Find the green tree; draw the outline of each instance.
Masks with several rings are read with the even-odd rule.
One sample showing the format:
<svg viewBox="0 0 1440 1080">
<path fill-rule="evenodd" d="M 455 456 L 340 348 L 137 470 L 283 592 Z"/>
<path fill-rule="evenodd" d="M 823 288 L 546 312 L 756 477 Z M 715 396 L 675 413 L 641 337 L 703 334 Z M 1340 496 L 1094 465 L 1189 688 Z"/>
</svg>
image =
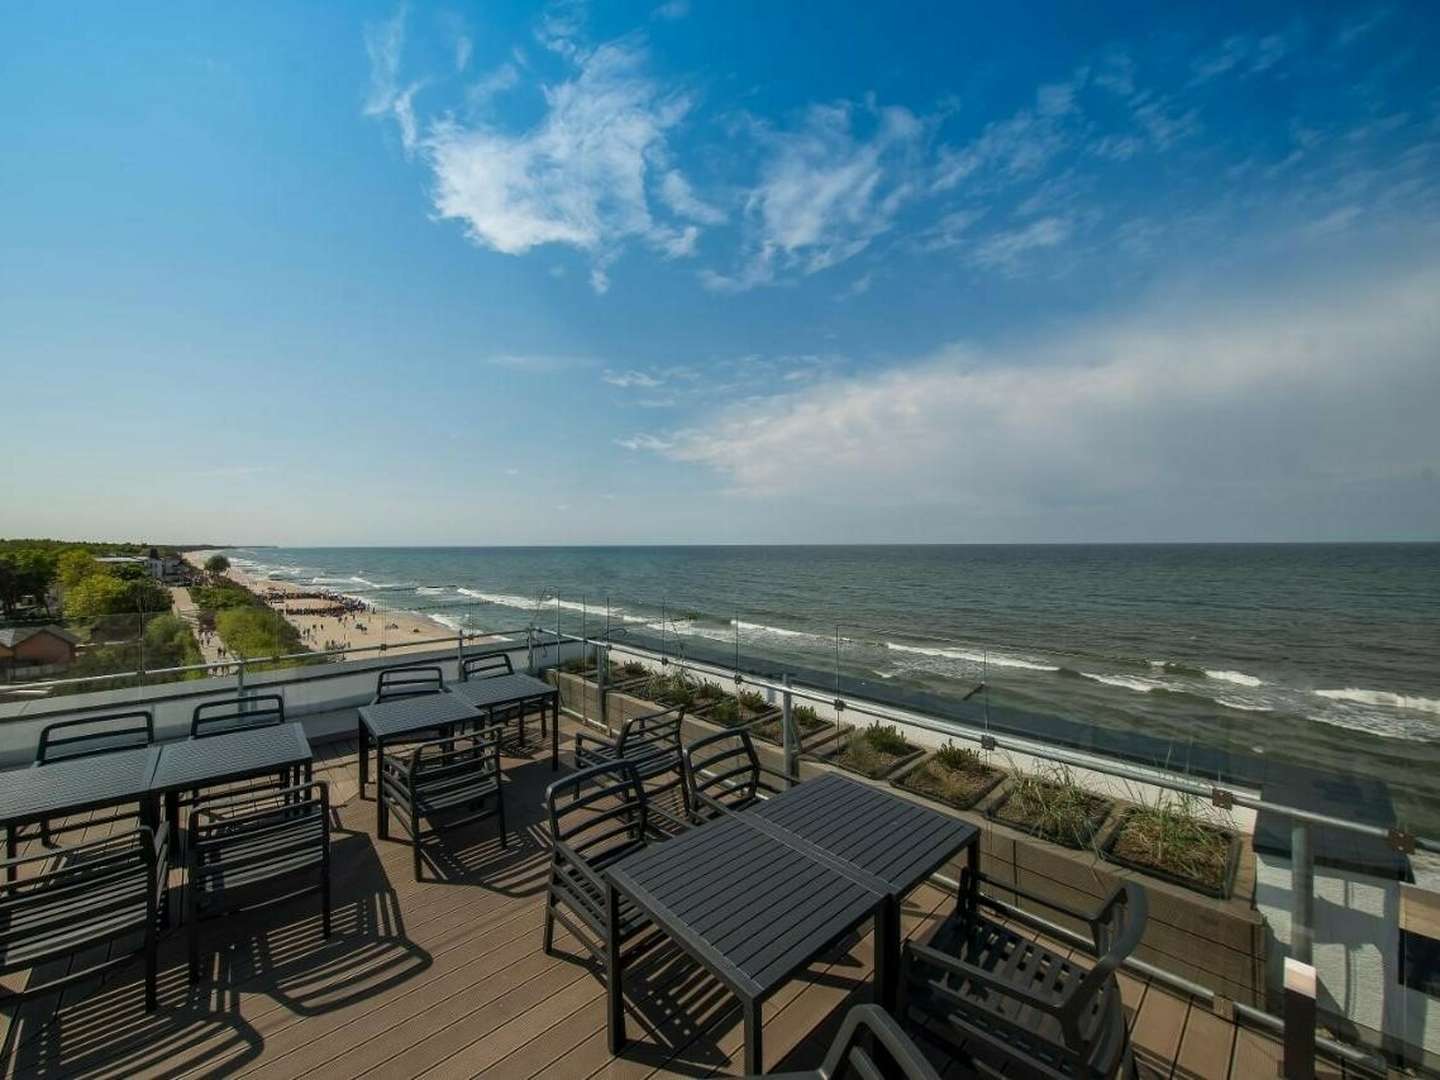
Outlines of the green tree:
<svg viewBox="0 0 1440 1080">
<path fill-rule="evenodd" d="M 91 575 L 100 572 L 100 566 L 91 553 L 82 548 L 71 548 L 60 553 L 57 558 L 57 580 L 62 590 L 69 590 Z"/>
<path fill-rule="evenodd" d="M 6 616 L 11 615 L 28 599 L 36 605 L 44 607 L 48 613 L 48 593 L 56 574 L 56 558 L 53 552 L 40 546 L 10 547 L 0 552 L 0 608 Z"/>
<path fill-rule="evenodd" d="M 204 566 L 205 570 L 210 574 L 214 576 L 218 576 L 224 574 L 230 567 L 230 562 L 227 557 L 222 554 L 218 553 L 211 556 L 205 561 Z"/>
<path fill-rule="evenodd" d="M 69 589 L 65 594 L 64 603 L 66 615 L 73 618 L 93 618 L 136 611 L 131 601 L 131 584 L 102 571 L 88 576 Z"/>
</svg>

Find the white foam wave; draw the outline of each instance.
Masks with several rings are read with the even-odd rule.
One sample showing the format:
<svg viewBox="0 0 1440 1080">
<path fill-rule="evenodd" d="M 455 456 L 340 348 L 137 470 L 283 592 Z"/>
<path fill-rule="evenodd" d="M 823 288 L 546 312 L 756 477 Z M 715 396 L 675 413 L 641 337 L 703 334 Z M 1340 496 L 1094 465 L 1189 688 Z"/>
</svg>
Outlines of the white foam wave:
<svg viewBox="0 0 1440 1080">
<path fill-rule="evenodd" d="M 421 586 L 415 590 L 418 595 L 435 596 L 444 594 L 447 590 L 442 587 L 437 587 Z"/>
<path fill-rule="evenodd" d="M 1422 696 L 1355 688 L 1315 690 L 1315 694 L 1325 699 L 1347 703 L 1388 707 L 1440 715 L 1440 699 L 1427 698 Z"/>
<path fill-rule="evenodd" d="M 441 614 L 427 612 L 426 615 L 430 619 L 458 632 L 464 629 L 463 624 L 458 620 L 450 618 Z"/>
<path fill-rule="evenodd" d="M 1147 693 L 1166 688 L 1166 684 L 1161 681 L 1135 676 L 1083 672 L 1079 672 L 1083 677 L 1103 684 L 1143 693 Z"/>
<path fill-rule="evenodd" d="M 884 646 L 889 650 L 932 657 L 966 661 L 972 663 L 1039 671 L 1055 672 L 1060 671 L 1059 667 L 1005 654 L 952 648 L 914 646 L 885 641 Z"/>
<path fill-rule="evenodd" d="M 1236 685 L 1248 687 L 1257 687 L 1264 684 L 1262 680 L 1242 672 L 1227 670 L 1212 670 L 1206 669 L 1205 673 L 1208 678 L 1232 683 Z"/>
<path fill-rule="evenodd" d="M 747 631 L 770 634 L 782 637 L 811 637 L 816 636 L 805 632 L 781 627 L 776 627 L 739 620 L 730 620 L 730 625 L 743 632 Z"/>
<path fill-rule="evenodd" d="M 1274 711 L 1272 707 L 1241 702 L 1239 701 L 1222 697 L 1216 697 L 1216 703 L 1224 707 L 1237 710 L 1251 712 L 1269 712 Z"/>
</svg>

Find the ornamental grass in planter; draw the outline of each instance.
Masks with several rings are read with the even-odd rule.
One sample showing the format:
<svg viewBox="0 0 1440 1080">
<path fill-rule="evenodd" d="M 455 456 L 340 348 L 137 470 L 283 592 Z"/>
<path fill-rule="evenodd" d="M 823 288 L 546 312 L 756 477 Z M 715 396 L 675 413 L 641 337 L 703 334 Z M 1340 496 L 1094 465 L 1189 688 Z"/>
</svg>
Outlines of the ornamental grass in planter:
<svg viewBox="0 0 1440 1080">
<path fill-rule="evenodd" d="M 791 714 L 802 749 L 808 749 L 825 741 L 837 732 L 836 725 L 824 721 L 812 706 L 806 705 L 792 706 Z M 767 742 L 777 745 L 783 745 L 782 723 L 784 717 L 778 714 L 761 720 L 750 729 L 753 736 Z M 843 735 L 853 730 L 849 725 L 840 725 L 838 733 Z"/>
<path fill-rule="evenodd" d="M 989 764 L 981 754 L 974 750 L 948 742 L 931 756 L 892 782 L 905 789 L 925 796 L 960 810 L 968 810 L 986 796 L 1006 776 L 1002 770 Z"/>
<path fill-rule="evenodd" d="M 924 751 L 907 740 L 897 727 L 876 722 L 857 732 L 853 732 L 830 758 L 832 762 L 847 770 L 872 779 L 881 779 L 888 775 L 900 765 Z"/>
<path fill-rule="evenodd" d="M 670 674 L 652 673 L 633 693 L 640 697 L 668 708 L 678 706 L 683 707 L 689 714 L 704 714 L 714 704 L 717 688 L 711 684 L 699 683 L 681 673 Z"/>
<path fill-rule="evenodd" d="M 1081 787 L 1067 767 L 1060 766 L 1031 773 L 1016 772 L 1008 793 L 986 816 L 1049 841 L 1076 849 L 1086 849 L 1111 812 L 1115 802 Z"/>
<path fill-rule="evenodd" d="M 767 703 L 763 695 L 755 691 L 742 691 L 736 696 L 722 694 L 706 714 L 706 720 L 729 727 L 745 726 L 770 716 L 777 711 Z"/>
<path fill-rule="evenodd" d="M 1228 898 L 1233 881 L 1238 852 L 1238 838 L 1235 832 L 1205 820 L 1200 816 L 1198 799 L 1190 794 L 1174 795 L 1165 793 L 1154 802 L 1130 808 L 1122 816 L 1104 851 L 1107 860 L 1216 898 Z"/>
</svg>

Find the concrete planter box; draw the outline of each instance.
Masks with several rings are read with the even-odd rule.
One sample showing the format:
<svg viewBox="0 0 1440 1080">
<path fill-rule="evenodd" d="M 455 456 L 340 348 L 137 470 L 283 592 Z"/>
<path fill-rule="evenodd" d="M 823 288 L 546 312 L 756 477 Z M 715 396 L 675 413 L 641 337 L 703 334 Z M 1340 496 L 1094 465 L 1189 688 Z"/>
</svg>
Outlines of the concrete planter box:
<svg viewBox="0 0 1440 1080">
<path fill-rule="evenodd" d="M 853 775 L 860 776 L 870 780 L 882 781 L 894 775 L 909 765 L 913 764 L 926 755 L 928 751 L 921 747 L 915 747 L 909 752 L 898 757 L 877 774 L 868 774 L 848 765 L 840 760 L 840 756 L 848 746 L 848 740 L 834 740 L 814 755 L 820 760 Z M 851 732 L 850 738 L 860 738 L 864 736 L 859 732 Z"/>
<path fill-rule="evenodd" d="M 1006 779 L 1007 775 L 1003 770 L 996 768 L 993 777 L 983 783 L 968 800 L 959 801 L 943 798 L 937 794 L 931 794 L 912 786 L 912 782 L 926 765 L 934 761 L 934 754 L 930 753 L 903 769 L 892 774 L 889 782 L 894 786 L 939 803 L 955 810 L 969 810 L 981 803 Z"/>
<path fill-rule="evenodd" d="M 1241 848 L 1240 838 L 1231 831 L 1226 867 L 1221 885 L 1217 888 L 1173 872 L 1139 863 L 1116 853 L 1113 849 L 1127 821 L 1139 808 L 1132 807 L 1120 813 L 1101 850 L 1104 860 L 1153 878 L 1218 899 L 1224 899 L 1230 896 L 1236 874 Z"/>
<path fill-rule="evenodd" d="M 798 732 L 801 753 L 822 754 L 826 746 L 836 740 L 839 734 L 851 730 L 850 725 L 844 725 L 837 734 L 836 726 L 828 723 L 807 733 L 802 731 Z M 781 731 L 778 722 L 773 724 L 772 731 L 767 733 L 756 729 L 767 724 L 767 720 L 761 719 L 751 729 L 753 738 L 757 741 L 778 747 L 782 745 Z M 776 722 L 783 713 L 777 709 L 775 718 Z"/>
</svg>

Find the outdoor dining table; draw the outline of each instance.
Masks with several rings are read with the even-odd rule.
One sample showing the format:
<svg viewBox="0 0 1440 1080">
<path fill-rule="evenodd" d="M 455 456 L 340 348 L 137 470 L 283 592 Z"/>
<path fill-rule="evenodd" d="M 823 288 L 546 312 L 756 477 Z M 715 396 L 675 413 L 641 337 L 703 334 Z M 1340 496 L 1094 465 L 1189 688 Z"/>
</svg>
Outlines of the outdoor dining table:
<svg viewBox="0 0 1440 1080">
<path fill-rule="evenodd" d="M 515 707 L 526 708 L 537 701 L 542 705 L 541 722 L 542 737 L 544 732 L 544 708 L 549 707 L 550 717 L 552 772 L 559 767 L 559 740 L 558 735 L 560 700 L 558 687 L 528 674 L 512 674 L 467 680 L 451 684 L 449 691 L 487 714 L 487 727 L 496 712 Z"/>
<path fill-rule="evenodd" d="M 153 826 L 156 822 L 151 781 L 160 755 L 160 747 L 151 745 L 0 772 L 0 819 L 6 830 L 6 860 L 17 857 L 19 829 L 44 820 L 132 802 L 138 804 L 140 820 Z M 15 867 L 7 867 L 7 880 L 15 880 Z"/>
<path fill-rule="evenodd" d="M 618 924 L 621 895 L 641 910 L 687 954 L 716 977 L 739 999 L 743 1011 L 745 1074 L 762 1073 L 761 1006 L 766 999 L 834 943 L 867 919 L 876 918 L 877 948 L 891 947 L 880 936 L 880 910 L 885 902 L 884 885 L 832 859 L 817 858 L 757 826 L 747 814 L 728 815 L 621 859 L 605 871 L 610 924 Z M 611 952 L 607 966 L 609 1051 L 618 1055 L 626 1041 L 621 978 L 617 977 L 618 956 Z"/>
<path fill-rule="evenodd" d="M 379 782 L 386 743 L 413 738 L 417 733 L 432 730 L 447 732 L 464 723 L 476 721 L 479 713 L 470 701 L 447 690 L 433 693 L 418 694 L 362 706 L 358 710 L 357 732 L 360 794 L 363 798 L 369 776 L 370 750 L 373 743 L 375 753 L 377 786 Z M 385 835 L 386 803 L 377 790 L 376 809 L 378 835 Z"/>
<path fill-rule="evenodd" d="M 978 869 L 979 831 L 975 826 L 866 784 L 832 774 L 794 786 L 747 811 L 729 814 L 617 862 L 605 872 L 613 918 L 621 894 L 647 914 L 680 947 L 724 982 L 741 1001 L 744 1015 L 746 1074 L 762 1072 L 760 1005 L 768 995 L 866 917 L 874 917 L 876 1000 L 893 1011 L 898 990 L 902 898 L 964 850 L 973 869 Z M 611 1052 L 618 1053 L 625 1041 L 620 979 L 607 978 Z"/>
<path fill-rule="evenodd" d="M 751 808 L 745 815 L 803 850 L 818 851 L 841 860 L 884 884 L 886 901 L 881 913 L 884 935 L 895 949 L 877 950 L 877 983 L 881 1004 L 893 1009 L 898 988 L 898 966 L 881 966 L 880 957 L 899 957 L 899 911 L 903 898 L 962 851 L 966 851 L 973 883 L 979 870 L 979 828 L 964 821 L 867 784 L 832 773 L 795 786 Z"/>
<path fill-rule="evenodd" d="M 311 780 L 313 755 L 301 723 L 290 722 L 198 738 L 191 738 L 160 744 L 158 760 L 151 783 L 152 792 L 164 796 L 166 816 L 173 831 L 177 827 L 180 792 L 265 776 L 292 773 L 294 783 Z"/>
</svg>

